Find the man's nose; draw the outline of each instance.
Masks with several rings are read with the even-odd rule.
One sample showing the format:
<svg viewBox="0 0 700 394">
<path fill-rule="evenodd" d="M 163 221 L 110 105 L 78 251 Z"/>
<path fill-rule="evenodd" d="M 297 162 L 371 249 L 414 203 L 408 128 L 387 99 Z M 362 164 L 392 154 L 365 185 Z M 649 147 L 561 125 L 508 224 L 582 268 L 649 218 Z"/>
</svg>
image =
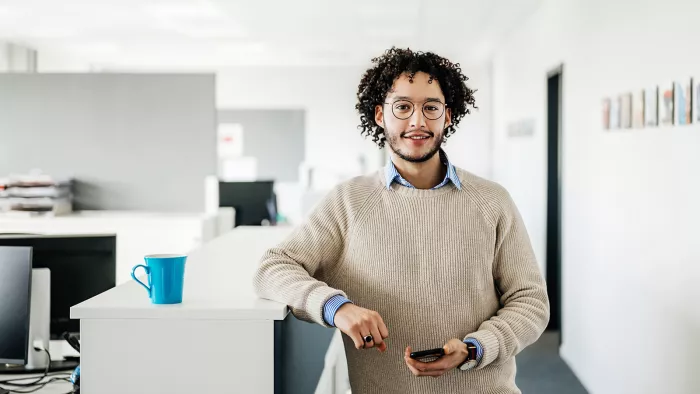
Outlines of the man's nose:
<svg viewBox="0 0 700 394">
<path fill-rule="evenodd" d="M 422 107 L 418 106 L 416 106 L 413 113 L 410 118 L 411 128 L 420 129 L 424 129 L 426 125 L 426 121 L 425 117 L 423 113 Z"/>
</svg>

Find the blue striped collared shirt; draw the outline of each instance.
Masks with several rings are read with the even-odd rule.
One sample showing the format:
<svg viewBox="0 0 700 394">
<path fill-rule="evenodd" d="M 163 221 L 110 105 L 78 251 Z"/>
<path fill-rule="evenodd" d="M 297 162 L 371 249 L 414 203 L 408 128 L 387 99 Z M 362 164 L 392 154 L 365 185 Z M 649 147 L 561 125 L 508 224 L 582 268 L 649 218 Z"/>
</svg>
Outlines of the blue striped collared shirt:
<svg viewBox="0 0 700 394">
<path fill-rule="evenodd" d="M 442 150 L 439 151 L 441 162 L 448 167 L 444 180 L 430 190 L 438 189 L 446 185 L 451 181 L 457 189 L 461 189 L 461 183 L 457 175 L 455 166 L 448 160 L 446 153 Z M 385 168 L 385 173 L 386 187 L 390 190 L 392 183 L 396 182 L 408 188 L 416 188 L 402 177 L 399 173 L 393 162 L 389 160 Z"/>
<path fill-rule="evenodd" d="M 461 190 L 461 183 L 457 174 L 455 166 L 449 161 L 445 152 L 442 149 L 439 151 L 441 162 L 448 167 L 444 180 L 430 190 L 438 189 L 445 186 L 450 182 L 457 188 Z M 326 303 L 323 311 L 324 319 L 329 325 L 334 326 L 334 318 L 337 311 L 346 303 L 351 303 L 351 301 L 341 295 L 337 295 L 330 298 Z M 416 188 L 401 176 L 393 162 L 389 160 L 385 168 L 385 173 L 386 187 L 391 190 L 391 185 L 395 182 L 405 187 L 412 188 Z M 474 339 L 469 338 L 464 341 L 472 344 L 477 347 L 477 360 L 479 363 L 483 355 L 483 349 L 480 343 Z"/>
</svg>

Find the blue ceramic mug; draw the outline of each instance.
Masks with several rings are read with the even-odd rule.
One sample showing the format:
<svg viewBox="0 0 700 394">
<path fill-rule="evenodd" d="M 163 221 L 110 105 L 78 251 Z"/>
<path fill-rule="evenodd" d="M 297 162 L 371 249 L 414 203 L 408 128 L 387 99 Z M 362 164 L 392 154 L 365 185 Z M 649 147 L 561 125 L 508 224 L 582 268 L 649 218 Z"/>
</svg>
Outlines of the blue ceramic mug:
<svg viewBox="0 0 700 394">
<path fill-rule="evenodd" d="M 176 254 L 156 254 L 145 256 L 146 265 L 141 264 L 134 266 L 131 273 L 131 277 L 146 289 L 153 304 L 176 304 L 182 302 L 185 265 L 187 256 Z M 143 268 L 148 275 L 148 286 L 136 278 L 135 272 L 139 267 Z"/>
</svg>

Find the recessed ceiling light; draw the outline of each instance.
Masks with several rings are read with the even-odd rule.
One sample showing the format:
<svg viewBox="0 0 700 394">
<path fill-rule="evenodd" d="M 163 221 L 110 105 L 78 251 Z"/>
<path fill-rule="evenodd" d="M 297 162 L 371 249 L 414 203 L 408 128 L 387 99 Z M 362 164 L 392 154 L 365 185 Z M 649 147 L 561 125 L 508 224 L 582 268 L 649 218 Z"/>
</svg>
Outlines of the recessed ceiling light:
<svg viewBox="0 0 700 394">
<path fill-rule="evenodd" d="M 176 29 L 182 34 L 193 38 L 204 39 L 213 39 L 238 38 L 246 36 L 242 31 L 233 27 L 226 27 L 204 26 L 203 27 L 180 29 Z"/>
<path fill-rule="evenodd" d="M 190 23 L 188 22 L 162 25 L 160 25 L 168 30 L 171 30 L 183 35 L 194 38 L 215 39 L 238 38 L 242 38 L 246 36 L 246 32 L 240 26 L 240 25 L 229 20 L 217 20 L 204 22 L 199 21 Z"/>
<path fill-rule="evenodd" d="M 430 3 L 422 4 L 422 0 L 385 0 L 378 2 L 372 0 L 368 2 L 354 2 L 349 11 L 365 18 L 371 19 L 380 18 L 384 21 L 387 14 L 391 14 L 394 21 L 398 21 L 403 18 L 420 17 L 422 7 L 428 7 Z"/>
<path fill-rule="evenodd" d="M 203 38 L 207 39 L 218 38 L 239 38 L 245 36 L 245 31 L 241 29 L 239 24 L 232 20 L 218 8 L 208 2 L 201 1 L 191 4 L 180 4 L 149 6 L 145 7 L 146 12 L 154 18 L 156 27 L 161 29 L 170 31 L 193 38 Z"/>
<path fill-rule="evenodd" d="M 204 1 L 191 3 L 169 4 L 147 5 L 143 7 L 146 13 L 158 19 L 173 20 L 187 20 L 208 18 L 215 19 L 224 17 L 225 15 L 216 7 L 212 3 Z"/>
<path fill-rule="evenodd" d="M 265 52 L 267 48 L 266 44 L 262 42 L 241 42 L 239 43 L 228 43 L 218 46 L 219 51 L 226 54 L 240 54 L 261 53 Z"/>
</svg>

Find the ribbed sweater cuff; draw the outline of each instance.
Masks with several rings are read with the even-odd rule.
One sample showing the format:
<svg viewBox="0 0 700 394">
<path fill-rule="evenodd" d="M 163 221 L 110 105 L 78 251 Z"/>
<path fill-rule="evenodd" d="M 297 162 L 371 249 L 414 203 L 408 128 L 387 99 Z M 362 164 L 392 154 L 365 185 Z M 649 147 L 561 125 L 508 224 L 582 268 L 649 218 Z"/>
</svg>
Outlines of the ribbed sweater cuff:
<svg viewBox="0 0 700 394">
<path fill-rule="evenodd" d="M 472 338 L 477 340 L 483 347 L 483 357 L 476 369 L 480 369 L 492 363 L 499 355 L 499 345 L 498 338 L 490 330 L 479 330 L 479 331 L 469 334 L 464 338 Z"/>
<path fill-rule="evenodd" d="M 347 296 L 342 291 L 326 286 L 322 286 L 313 290 L 308 296 L 306 303 L 306 310 L 312 320 L 321 325 L 328 328 L 333 328 L 325 320 L 323 316 L 323 309 L 328 300 L 335 295 Z"/>
</svg>

